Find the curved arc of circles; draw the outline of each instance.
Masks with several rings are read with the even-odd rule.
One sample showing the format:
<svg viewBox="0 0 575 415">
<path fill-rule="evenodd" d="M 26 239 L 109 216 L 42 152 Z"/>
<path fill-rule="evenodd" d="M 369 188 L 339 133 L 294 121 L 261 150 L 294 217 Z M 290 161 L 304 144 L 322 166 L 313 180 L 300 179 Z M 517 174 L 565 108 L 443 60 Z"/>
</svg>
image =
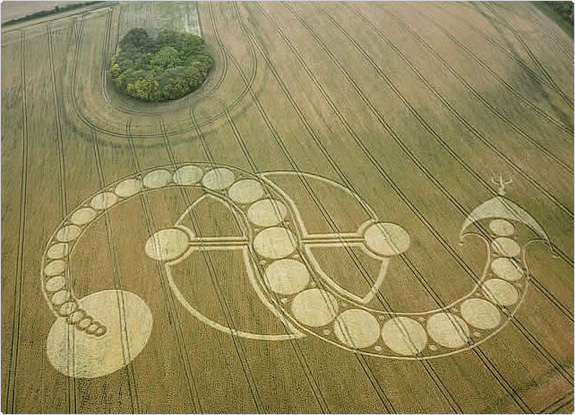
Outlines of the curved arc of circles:
<svg viewBox="0 0 575 415">
<path fill-rule="evenodd" d="M 486 264 L 483 270 L 482 276 L 469 292 L 448 304 L 442 307 L 431 310 L 419 312 L 388 312 L 366 306 L 357 295 L 342 296 L 342 293 L 349 292 L 341 287 L 318 266 L 318 262 L 310 251 L 309 247 L 305 246 L 302 249 L 313 258 L 309 259 L 312 264 L 317 265 L 313 268 L 331 286 L 335 289 L 340 297 L 345 300 L 353 303 L 364 310 L 384 315 L 403 316 L 423 316 L 445 311 L 456 306 L 460 303 L 474 295 L 480 288 L 480 284 L 486 279 L 491 261 L 491 253 L 489 243 L 482 235 L 473 233 L 468 233 L 461 236 L 462 239 L 471 235 L 479 237 L 485 243 L 487 255 Z M 277 174 L 274 172 L 267 172 L 260 174 L 264 179 L 268 183 L 285 198 L 291 207 L 298 222 L 298 228 L 303 229 L 303 236 L 309 236 L 303 223 L 303 219 L 299 213 L 294 201 L 289 197 L 289 195 L 274 182 L 265 176 Z M 351 195 L 357 200 L 363 201 L 361 197 L 342 185 L 325 178 L 310 173 L 288 172 L 282 172 L 277 175 L 283 174 L 290 175 L 300 175 L 320 179 L 325 183 L 332 184 Z M 375 222 L 379 219 L 369 206 L 369 213 L 374 215 L 374 218 L 363 223 L 360 227 L 367 227 L 371 223 Z M 360 243 L 356 243 L 361 246 L 363 251 L 373 258 L 381 260 L 383 257 L 373 254 Z M 335 284 L 340 288 L 334 288 Z"/>
<path fill-rule="evenodd" d="M 332 344 L 347 350 L 366 355 L 404 360 L 413 360 L 430 359 L 452 355 L 468 350 L 478 346 L 498 333 L 506 326 L 524 301 L 529 283 L 527 278 L 526 283 L 518 300 L 510 312 L 507 308 L 503 313 L 503 320 L 500 324 L 481 339 L 456 350 L 428 356 L 405 356 L 389 355 L 382 353 L 375 353 L 347 346 L 341 342 L 337 342 L 307 327 L 299 322 L 286 310 L 282 304 L 276 302 L 276 304 L 299 328 L 308 333 L 315 335 Z M 461 239 L 472 235 L 481 238 L 486 247 L 487 257 L 482 276 L 469 293 L 440 308 L 423 312 L 405 313 L 401 312 L 395 313 L 374 309 L 366 306 L 355 298 L 344 297 L 340 292 L 346 289 L 336 290 L 332 294 L 352 303 L 359 308 L 379 315 L 408 316 L 425 316 L 445 312 L 473 296 L 481 287 L 482 283 L 486 280 L 491 262 L 491 254 L 490 243 L 483 235 L 474 233 L 461 234 Z M 266 176 L 273 175 L 274 171 L 260 174 L 267 182 L 287 200 L 298 222 L 298 227 L 307 235 L 303 221 L 292 199 L 279 186 Z M 320 179 L 329 184 L 333 184 L 351 194 L 356 200 L 361 198 L 343 186 L 325 178 Z M 319 268 L 313 268 L 329 285 L 336 284 L 331 278 L 325 278 L 325 273 Z M 290 175 L 300 175 L 315 178 L 319 178 L 315 175 L 309 173 L 289 172 Z M 523 251 L 523 263 L 526 269 L 525 255 Z M 309 255 L 309 250 L 304 248 L 304 252 Z M 308 259 L 312 263 L 317 261 Z M 300 239 L 300 245 L 304 245 Z M 527 247 L 526 243 L 523 248 Z"/>
<path fill-rule="evenodd" d="M 342 349 L 344 349 L 356 353 L 376 357 L 382 357 L 397 360 L 430 360 L 450 356 L 470 350 L 480 345 L 494 336 L 504 329 L 513 317 L 524 301 L 527 291 L 527 283 L 526 287 L 516 306 L 513 311 L 509 312 L 506 316 L 507 317 L 496 329 L 480 340 L 474 342 L 462 348 L 448 352 L 427 356 L 406 356 L 390 355 L 382 353 L 377 353 L 350 347 L 323 336 L 318 335 L 318 333 L 300 324 L 292 317 L 288 315 L 298 326 L 303 331 L 318 337 L 327 342 Z"/>
<path fill-rule="evenodd" d="M 220 331 L 237 336 L 255 340 L 286 340 L 306 337 L 273 305 L 262 291 L 253 272 L 255 252 L 252 252 L 252 258 L 247 254 L 246 249 L 251 250 L 251 245 L 250 243 L 253 239 L 253 233 L 251 227 L 245 227 L 249 230 L 246 236 L 246 246 L 234 248 L 234 250 L 242 250 L 249 280 L 257 295 L 260 300 L 272 313 L 276 317 L 291 331 L 291 334 L 274 335 L 253 333 L 232 329 L 214 321 L 204 315 L 190 304 L 178 288 L 173 279 L 170 267 L 178 264 L 183 261 L 194 251 L 194 247 L 190 247 L 181 256 L 164 264 L 166 269 L 169 283 L 172 290 L 185 308 L 193 315 L 204 323 Z M 223 198 L 220 194 L 209 194 L 207 195 L 202 195 L 191 204 L 176 222 L 174 227 L 183 230 L 192 240 L 195 236 L 190 229 L 185 226 L 181 225 L 181 221 L 188 215 L 191 210 L 197 207 L 200 202 L 210 197 L 219 201 L 224 204 L 229 204 L 234 208 L 235 212 L 231 210 L 236 218 L 238 223 L 244 225 L 249 223 L 243 211 L 233 202 Z"/>
<path fill-rule="evenodd" d="M 47 258 L 47 251 L 56 243 L 65 243 L 69 244 L 68 253 L 59 259 L 62 260 L 71 256 L 74 251 L 77 242 L 85 233 L 92 223 L 96 222 L 102 215 L 106 213 L 109 209 L 117 207 L 127 202 L 133 198 L 144 193 L 151 193 L 165 190 L 165 186 L 158 188 L 144 188 L 137 193 L 133 195 L 125 197 L 118 196 L 118 201 L 111 207 L 101 210 L 97 210 L 97 214 L 91 221 L 85 224 L 79 225 L 70 222 L 69 220 L 74 213 L 83 208 L 90 207 L 87 203 L 95 196 L 96 196 L 104 191 L 96 192 L 82 202 L 77 209 L 68 214 L 64 220 L 60 222 L 59 227 L 51 234 L 43 254 L 43 261 L 47 259 L 50 262 L 58 259 Z M 57 239 L 56 235 L 62 228 L 62 227 L 66 222 L 66 226 L 71 225 L 77 226 L 81 230 L 77 237 L 72 241 L 68 242 L 64 242 Z M 113 192 L 113 186 L 123 181 L 135 177 L 141 175 L 143 173 L 136 174 L 138 175 L 128 176 L 111 184 L 105 188 Z M 170 188 L 187 187 L 193 187 L 188 185 L 170 184 Z M 156 168 L 151 169 L 144 171 L 146 172 L 156 170 Z M 42 269 L 44 268 L 44 264 L 42 264 Z"/>
<path fill-rule="evenodd" d="M 319 337 L 323 340 L 337 347 L 351 352 L 374 357 L 382 357 L 395 360 L 407 360 L 411 361 L 420 360 L 430 360 L 450 356 L 476 348 L 497 334 L 506 327 L 524 302 L 528 290 L 529 282 L 527 263 L 525 261 L 525 252 L 523 252 L 522 259 L 527 272 L 525 287 L 520 297 L 512 310 L 501 314 L 505 317 L 499 326 L 481 339 L 456 350 L 433 355 L 403 356 L 385 354 L 381 352 L 376 353 L 351 347 L 321 335 L 300 323 L 292 316 L 286 312 L 287 317 L 291 320 L 304 332 Z M 397 313 L 396 316 L 406 316 L 411 315 L 408 313 Z M 358 308 L 369 310 L 367 307 L 357 304 Z M 534 242 L 540 242 L 538 239 L 525 244 L 524 247 Z M 383 313 L 379 310 L 372 310 L 375 312 Z M 487 262 L 486 269 L 489 267 L 489 262 Z M 414 313 L 420 315 L 423 313 Z M 471 294 L 466 296 L 467 299 Z"/>
<path fill-rule="evenodd" d="M 96 216 L 89 222 L 85 224 L 79 225 L 70 222 L 72 215 L 80 209 L 89 206 L 89 202 L 94 197 L 103 192 L 98 192 L 83 201 L 77 209 L 71 212 L 65 218 L 51 235 L 47 243 L 42 256 L 40 276 L 41 280 L 41 288 L 44 298 L 54 315 L 58 318 L 67 318 L 60 315 L 54 306 L 51 301 L 45 285 L 47 280 L 59 275 L 64 276 L 66 283 L 60 290 L 66 289 L 70 294 L 70 299 L 66 301 L 75 303 L 77 307 L 72 314 L 78 311 L 83 311 L 86 315 L 82 318 L 89 317 L 94 317 L 84 312 L 80 306 L 79 300 L 75 295 L 72 287 L 70 283 L 70 260 L 76 248 L 77 243 L 87 231 L 91 224 L 97 221 L 110 209 L 118 206 L 126 202 L 130 199 L 142 193 L 144 189 L 134 195 L 119 199 L 112 207 L 101 210 L 98 210 Z M 57 233 L 65 227 L 65 226 L 76 226 L 80 229 L 80 233 L 73 240 L 65 242 L 61 241 L 56 237 Z M 56 260 L 66 261 L 66 265 L 63 273 L 47 278 L 44 273 L 46 265 Z M 68 253 L 58 259 L 54 259 L 48 258 L 48 252 L 51 247 L 58 243 L 68 243 Z M 161 190 L 162 189 L 146 189 L 150 192 Z M 111 191 L 114 184 L 109 186 Z M 115 183 L 119 183 L 125 179 L 123 179 Z"/>
<path fill-rule="evenodd" d="M 150 193 L 164 190 L 164 188 L 144 188 L 135 194 L 127 197 L 122 197 L 118 196 L 118 200 L 112 207 L 101 210 L 98 210 L 96 215 L 90 222 L 79 225 L 72 223 L 68 221 L 74 213 L 83 208 L 91 207 L 87 203 L 95 196 L 103 192 L 101 191 L 97 192 L 82 202 L 77 209 L 68 214 L 64 220 L 60 222 L 59 227 L 51 234 L 43 254 L 43 259 L 47 259 L 49 261 L 53 261 L 57 259 L 47 258 L 47 251 L 51 248 L 54 243 L 65 243 L 69 244 L 68 253 L 59 259 L 70 257 L 74 250 L 76 245 L 76 241 L 80 239 L 87 230 L 90 225 L 96 221 L 111 208 L 114 208 L 127 202 L 134 197 L 144 193 Z M 56 238 L 56 234 L 62 229 L 62 225 L 67 222 L 69 222 L 65 225 L 74 225 L 81 229 L 81 231 L 73 241 L 67 242 L 60 241 Z M 112 184 L 107 186 L 109 191 L 113 191 L 114 184 L 118 184 L 127 179 L 136 177 L 136 175 L 128 176 Z M 170 187 L 174 188 L 181 187 L 190 187 L 190 186 L 175 184 L 171 184 Z M 149 171 L 157 170 L 154 168 Z"/>
<path fill-rule="evenodd" d="M 82 230 L 73 240 L 68 242 L 71 246 L 68 253 L 65 257 L 68 261 L 72 254 L 76 245 L 89 226 L 96 221 L 107 211 L 141 194 L 168 188 L 187 187 L 201 187 L 206 191 L 217 198 L 222 198 L 222 201 L 234 207 L 235 214 L 245 215 L 235 203 L 220 194 L 202 186 L 201 182 L 185 185 L 173 182 L 173 174 L 177 169 L 189 165 L 203 166 L 203 172 L 219 167 L 230 167 L 222 165 L 215 166 L 209 163 L 179 163 L 175 166 L 157 166 L 120 179 L 105 187 L 88 198 L 75 210 L 70 213 L 60 224 L 51 236 L 42 256 L 42 290 L 45 298 L 50 308 L 56 316 L 61 317 L 51 303 L 45 288 L 45 269 L 48 250 L 53 246 L 56 239 L 56 235 L 63 227 L 71 224 L 70 219 L 76 211 L 85 207 L 95 196 L 115 189 L 118 184 L 126 180 L 135 178 L 141 181 L 150 172 L 164 169 L 172 172 L 172 180 L 158 188 L 143 188 L 135 194 L 125 197 L 121 197 L 111 206 L 98 210 L 98 215 L 89 223 L 78 227 Z M 258 339 L 265 339 L 284 340 L 290 338 L 301 338 L 308 332 L 318 337 L 341 348 L 366 355 L 404 360 L 431 359 L 454 354 L 473 348 L 495 335 L 505 327 L 524 301 L 529 283 L 529 278 L 525 248 L 532 243 L 539 240 L 532 240 L 524 244 L 522 254 L 523 266 L 527 272 L 523 292 L 512 310 L 505 308 L 502 313 L 507 318 L 494 330 L 480 340 L 467 345 L 466 347 L 448 352 L 425 356 L 404 356 L 390 355 L 352 348 L 328 338 L 302 325 L 280 305 L 262 281 L 250 280 L 255 289 L 259 285 L 263 287 L 263 291 L 272 299 L 278 310 L 285 314 L 284 318 L 279 319 L 283 321 L 292 322 L 303 331 L 295 329 L 297 333 L 282 335 L 259 335 L 240 331 L 222 326 L 218 329 L 234 335 L 244 335 L 249 338 Z M 232 169 L 249 177 L 259 178 L 267 183 L 285 198 L 291 208 L 290 212 L 299 225 L 292 228 L 300 236 L 299 247 L 303 245 L 300 233 L 300 225 L 301 216 L 288 196 L 272 182 L 264 177 L 259 176 L 234 167 Z M 67 278 L 67 286 L 72 301 L 79 305 Z M 485 278 L 490 261 L 490 252 L 488 248 L 488 260 L 481 282 Z M 306 255 L 302 255 L 302 260 L 308 263 L 308 267 L 313 270 Z M 462 236 L 474 235 L 481 237 L 488 246 L 488 242 L 482 235 L 470 233 Z M 254 260 L 256 253 L 250 252 L 253 265 L 257 267 Z M 69 276 L 69 266 L 67 263 L 65 269 L 66 276 Z M 382 310 L 369 310 L 377 314 L 383 314 Z M 209 319 L 201 318 L 196 315 L 201 321 L 208 323 Z M 239 223 L 247 223 L 245 216 Z M 367 309 L 360 304 L 356 304 L 359 308 Z M 248 253 L 244 249 L 244 255 L 249 258 Z M 411 314 L 395 313 L 395 315 L 409 315 Z M 330 183 L 329 179 L 322 178 L 325 182 Z M 410 315 L 422 315 L 422 313 L 414 313 Z M 341 298 L 343 297 L 336 292 L 334 294 Z M 77 310 L 84 311 L 80 306 Z M 252 229 L 247 226 L 248 232 Z M 257 295 L 263 295 L 261 291 Z M 346 297 L 344 301 L 350 301 Z M 427 313 L 435 313 L 435 310 Z M 249 237 L 253 238 L 251 232 Z M 252 244 L 248 243 L 250 249 Z M 463 300 L 459 298 L 456 302 Z M 439 309 L 443 310 L 449 306 Z M 318 177 L 310 174 L 311 177 Z"/>
<path fill-rule="evenodd" d="M 197 183 L 190 185 L 183 185 L 173 182 L 171 182 L 165 186 L 156 188 L 146 188 L 143 184 L 143 179 L 147 173 L 157 170 L 169 170 L 173 175 L 173 171 L 185 166 L 190 165 L 202 166 L 204 171 L 207 168 L 211 168 L 211 164 L 206 162 L 199 162 L 197 163 L 180 163 L 175 166 L 170 164 L 152 167 L 121 178 L 107 185 L 98 191 L 93 193 L 81 202 L 77 208 L 72 211 L 63 219 L 52 233 L 49 238 L 42 255 L 40 275 L 41 283 L 41 289 L 45 300 L 53 314 L 58 318 L 68 318 L 60 315 L 57 308 L 52 303 L 48 291 L 45 286 L 48 279 L 45 275 L 44 270 L 47 264 L 56 260 L 47 257 L 48 250 L 56 243 L 63 243 L 56 236 L 59 231 L 67 226 L 73 225 L 79 228 L 80 232 L 73 240 L 65 242 L 69 246 L 67 254 L 58 260 L 66 261 L 65 270 L 60 275 L 65 277 L 66 283 L 63 288 L 58 291 L 64 289 L 69 292 L 70 298 L 65 302 L 71 302 L 75 303 L 77 307 L 74 311 L 83 311 L 86 317 L 94 317 L 87 313 L 81 307 L 79 300 L 73 292 L 73 288 L 70 284 L 69 271 L 69 260 L 74 252 L 77 244 L 89 227 L 104 215 L 107 211 L 116 207 L 144 193 L 149 193 L 164 190 L 167 185 L 171 188 L 186 187 L 200 187 L 202 183 Z M 118 196 L 118 200 L 112 205 L 103 209 L 96 210 L 97 214 L 90 222 L 82 225 L 76 225 L 71 222 L 71 218 L 78 210 L 90 206 L 90 201 L 98 195 L 107 192 L 115 193 L 116 186 L 128 179 L 136 179 L 142 182 L 142 188 L 136 193 L 126 197 Z M 245 175 L 255 177 L 254 175 L 236 167 L 232 168 Z M 208 192 L 213 192 L 208 189 L 204 189 Z M 227 166 L 221 165 L 221 167 L 229 167 Z"/>
<path fill-rule="evenodd" d="M 168 187 L 173 188 L 200 187 L 207 192 L 192 203 L 180 217 L 174 227 L 183 231 L 193 240 L 195 236 L 192 231 L 180 223 L 190 210 L 196 207 L 198 203 L 207 198 L 212 198 L 229 207 L 242 231 L 246 239 L 247 248 L 252 250 L 250 242 L 254 237 L 251 227 L 247 225 L 248 221 L 240 207 L 217 192 L 202 186 L 201 181 L 188 185 L 175 183 L 173 180 L 164 186 L 156 188 L 149 188 L 143 187 L 136 193 L 126 197 L 118 196 L 117 202 L 106 208 L 97 210 L 96 216 L 88 223 L 81 225 L 74 225 L 82 230 L 69 244 L 68 253 L 60 259 L 67 262 L 64 272 L 66 282 L 65 289 L 70 293 L 70 299 L 66 302 L 74 302 L 77 307 L 74 311 L 84 311 L 84 318 L 90 317 L 97 323 L 97 317 L 90 315 L 83 310 L 79 300 L 74 294 L 69 277 L 69 259 L 72 255 L 78 242 L 90 226 L 95 223 L 109 210 L 119 206 L 132 199 L 143 194 L 164 190 Z M 176 259 L 165 263 L 166 270 L 170 286 L 184 307 L 193 315 L 201 321 L 220 331 L 245 338 L 259 340 L 287 340 L 305 337 L 268 299 L 262 291 L 253 272 L 255 252 L 251 252 L 252 258 L 246 253 L 246 249 L 238 248 L 243 250 L 244 258 L 247 268 L 249 280 L 260 300 L 292 333 L 288 334 L 274 335 L 251 333 L 229 328 L 211 320 L 190 305 L 174 283 L 169 265 L 174 265 L 180 262 L 193 251 L 193 247 L 189 247 L 183 255 Z M 41 268 L 41 286 L 44 297 L 50 309 L 57 318 L 66 318 L 59 314 L 57 308 L 53 305 L 45 286 L 46 280 L 44 270 L 47 264 L 56 260 L 47 258 L 48 250 L 57 243 L 62 243 L 56 237 L 57 233 L 66 226 L 73 225 L 70 221 L 75 212 L 89 205 L 91 200 L 98 195 L 107 192 L 113 192 L 117 185 L 129 179 L 136 179 L 142 182 L 147 173 L 159 170 L 168 170 L 173 176 L 174 170 L 190 165 L 202 166 L 205 175 L 206 168 L 231 167 L 223 165 L 212 165 L 208 163 L 182 163 L 175 166 L 169 165 L 153 167 L 120 179 L 106 186 L 84 200 L 77 209 L 69 213 L 52 234 L 47 243 L 42 257 Z M 231 168 L 251 178 L 259 179 L 256 175 L 235 167 Z"/>
</svg>

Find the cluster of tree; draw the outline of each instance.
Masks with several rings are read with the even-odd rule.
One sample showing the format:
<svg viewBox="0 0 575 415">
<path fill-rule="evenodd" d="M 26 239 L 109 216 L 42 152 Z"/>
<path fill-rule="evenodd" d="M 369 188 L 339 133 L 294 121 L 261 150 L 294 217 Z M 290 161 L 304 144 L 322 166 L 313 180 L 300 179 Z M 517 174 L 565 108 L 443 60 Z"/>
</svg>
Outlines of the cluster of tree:
<svg viewBox="0 0 575 415">
<path fill-rule="evenodd" d="M 569 1 L 546 1 L 545 3 L 555 10 L 557 12 L 566 20 L 573 26 L 574 18 L 574 6 L 573 2 Z"/>
<path fill-rule="evenodd" d="M 205 80 L 213 64 L 213 59 L 202 38 L 193 34 L 166 30 L 160 31 L 155 39 L 149 36 L 146 30 L 141 28 L 133 28 L 120 40 L 119 51 L 112 59 L 111 68 L 111 75 L 117 87 L 124 93 L 132 97 L 143 100 L 156 102 L 177 99 L 199 88 Z"/>
<path fill-rule="evenodd" d="M 44 10 L 29 14 L 25 16 L 10 20 L 2 24 L 2 26 L 6 26 L 46 16 L 79 8 L 98 3 L 103 3 L 98 1 L 88 1 L 90 2 L 75 3 L 67 5 L 60 5 L 50 10 Z"/>
</svg>

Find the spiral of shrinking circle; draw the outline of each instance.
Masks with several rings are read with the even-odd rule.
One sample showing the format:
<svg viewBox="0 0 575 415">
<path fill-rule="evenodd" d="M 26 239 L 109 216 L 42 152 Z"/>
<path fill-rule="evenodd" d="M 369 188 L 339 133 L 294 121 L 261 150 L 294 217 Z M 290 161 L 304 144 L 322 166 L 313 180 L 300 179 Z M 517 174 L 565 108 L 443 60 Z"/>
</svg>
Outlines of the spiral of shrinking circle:
<svg viewBox="0 0 575 415">
<path fill-rule="evenodd" d="M 189 163 L 176 166 L 157 167 L 121 180 L 101 190 L 68 215 L 51 237 L 45 249 L 42 264 L 42 288 L 47 301 L 54 314 L 76 329 L 94 337 L 106 336 L 108 328 L 98 317 L 97 312 L 90 314 L 73 294 L 69 271 L 69 258 L 85 230 L 109 210 L 145 192 L 181 186 L 199 187 L 205 192 L 223 200 L 239 212 L 249 230 L 249 247 L 257 273 L 259 287 L 279 311 L 305 333 L 312 334 L 340 347 L 368 355 L 399 359 L 418 359 L 444 356 L 474 347 L 502 329 L 524 298 L 528 284 L 528 275 L 524 258 L 524 248 L 515 240 L 517 224 L 504 217 L 493 218 L 489 224 L 491 235 L 486 240 L 488 263 L 480 281 L 467 295 L 439 309 L 418 313 L 405 313 L 371 308 L 334 290 L 313 267 L 307 251 L 303 249 L 301 217 L 297 211 L 297 203 L 272 181 L 261 175 L 251 174 L 236 168 L 198 163 Z M 409 249 L 410 239 L 406 231 L 397 224 L 381 222 L 374 214 L 371 224 L 361 231 L 365 248 L 378 258 L 388 259 L 401 254 Z M 152 259 L 167 263 L 185 254 L 189 249 L 191 234 L 172 228 L 156 231 L 146 243 L 145 251 Z"/>
</svg>

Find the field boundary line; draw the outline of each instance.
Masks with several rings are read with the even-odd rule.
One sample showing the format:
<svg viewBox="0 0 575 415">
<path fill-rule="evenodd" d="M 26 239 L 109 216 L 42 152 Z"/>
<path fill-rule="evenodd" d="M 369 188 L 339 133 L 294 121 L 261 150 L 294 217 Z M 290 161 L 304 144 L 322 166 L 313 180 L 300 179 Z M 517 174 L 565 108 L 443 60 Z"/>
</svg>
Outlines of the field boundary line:
<svg viewBox="0 0 575 415">
<path fill-rule="evenodd" d="M 57 13 L 18 23 L 13 26 L 11 25 L 7 28 L 1 30 L 2 34 L 6 34 L 11 32 L 22 31 L 34 26 L 37 26 L 43 24 L 50 24 L 57 20 L 61 20 L 81 14 L 83 15 L 100 9 L 113 6 L 113 2 L 100 2 L 100 4 L 97 3 L 85 6 L 61 13 Z"/>
</svg>

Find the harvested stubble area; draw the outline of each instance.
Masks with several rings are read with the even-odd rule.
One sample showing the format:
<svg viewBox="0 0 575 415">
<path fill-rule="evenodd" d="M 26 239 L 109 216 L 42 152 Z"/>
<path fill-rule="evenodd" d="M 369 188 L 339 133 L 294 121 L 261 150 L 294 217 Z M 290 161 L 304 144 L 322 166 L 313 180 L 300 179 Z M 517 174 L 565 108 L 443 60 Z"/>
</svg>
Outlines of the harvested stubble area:
<svg viewBox="0 0 575 415">
<path fill-rule="evenodd" d="M 479 3 L 275 2 L 125 3 L 121 2 L 4 28 L 2 40 L 2 413 L 217 412 L 319 413 L 573 412 L 573 40 L 531 3 Z M 159 104 L 137 102 L 117 93 L 107 72 L 119 40 L 133 26 L 157 31 L 164 27 L 202 34 L 216 61 L 203 87 L 180 100 Z"/>
</svg>

